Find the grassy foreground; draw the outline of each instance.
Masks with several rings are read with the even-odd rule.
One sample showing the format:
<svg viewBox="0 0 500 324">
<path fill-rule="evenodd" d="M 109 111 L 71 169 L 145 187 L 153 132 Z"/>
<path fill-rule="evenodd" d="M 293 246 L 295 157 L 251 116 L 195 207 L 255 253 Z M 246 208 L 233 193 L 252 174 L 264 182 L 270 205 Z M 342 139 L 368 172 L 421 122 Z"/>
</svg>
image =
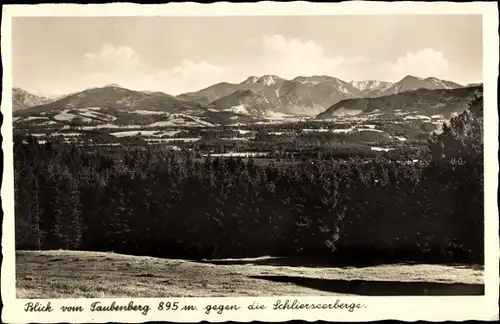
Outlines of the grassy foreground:
<svg viewBox="0 0 500 324">
<path fill-rule="evenodd" d="M 350 267 L 334 268 L 307 266 L 299 266 L 285 259 L 265 258 L 198 262 L 95 252 L 65 251 L 16 251 L 16 276 L 17 298 L 88 298 L 111 297 L 209 297 L 317 295 L 476 295 L 484 293 L 483 278 L 483 266 L 449 265 L 405 264 L 380 265 L 354 268 Z"/>
</svg>

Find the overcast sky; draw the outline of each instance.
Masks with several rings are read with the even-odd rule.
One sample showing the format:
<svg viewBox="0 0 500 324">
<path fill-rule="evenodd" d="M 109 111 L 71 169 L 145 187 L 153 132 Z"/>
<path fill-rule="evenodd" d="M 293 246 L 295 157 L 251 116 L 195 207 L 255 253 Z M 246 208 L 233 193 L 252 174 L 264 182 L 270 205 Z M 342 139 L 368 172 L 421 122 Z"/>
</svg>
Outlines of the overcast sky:
<svg viewBox="0 0 500 324">
<path fill-rule="evenodd" d="M 422 77 L 433 76 L 461 83 L 482 82 L 482 23 L 480 15 L 392 16 L 351 16 L 185 17 L 35 18 L 29 17 L 15 18 L 12 25 L 13 39 L 13 85 L 37 94 L 54 95 L 77 91 L 90 87 L 114 83 L 136 90 L 155 90 L 173 94 L 195 91 L 220 81 L 240 82 L 252 75 L 274 74 L 286 78 L 314 75 L 331 75 L 347 81 L 371 79 L 396 81 L 409 74 Z"/>
</svg>

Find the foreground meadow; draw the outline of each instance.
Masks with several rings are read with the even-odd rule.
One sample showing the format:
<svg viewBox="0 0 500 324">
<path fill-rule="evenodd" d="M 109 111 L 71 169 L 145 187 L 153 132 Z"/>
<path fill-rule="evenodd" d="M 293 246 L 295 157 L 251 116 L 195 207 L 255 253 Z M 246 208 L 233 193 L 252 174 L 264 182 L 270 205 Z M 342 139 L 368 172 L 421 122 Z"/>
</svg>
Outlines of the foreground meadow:
<svg viewBox="0 0 500 324">
<path fill-rule="evenodd" d="M 194 261 L 125 255 L 113 253 L 87 252 L 57 250 L 59 251 L 20 251 L 16 253 L 17 298 L 89 298 L 112 297 L 209 297 L 317 295 L 328 296 L 369 295 L 478 295 L 484 293 L 483 276 L 483 267 L 471 265 L 395 264 L 388 264 L 359 267 L 327 267 L 311 264 L 300 265 L 300 261 L 284 258 L 269 258 L 209 260 Z"/>
</svg>

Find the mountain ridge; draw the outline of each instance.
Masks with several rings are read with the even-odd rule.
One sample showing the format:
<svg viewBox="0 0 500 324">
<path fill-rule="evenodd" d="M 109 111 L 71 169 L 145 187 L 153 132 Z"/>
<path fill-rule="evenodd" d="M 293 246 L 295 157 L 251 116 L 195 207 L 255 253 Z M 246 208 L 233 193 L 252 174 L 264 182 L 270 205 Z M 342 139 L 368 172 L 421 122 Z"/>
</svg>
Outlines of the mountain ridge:
<svg viewBox="0 0 500 324">
<path fill-rule="evenodd" d="M 352 85 L 360 90 L 365 92 L 369 91 L 385 89 L 388 88 L 394 84 L 393 82 L 374 80 L 368 80 L 354 81 L 355 80 L 348 82 Z"/>
<path fill-rule="evenodd" d="M 24 89 L 17 87 L 12 87 L 12 107 L 13 111 L 22 110 L 40 105 L 51 102 L 52 99 L 46 96 L 42 96 L 33 94 Z"/>
<path fill-rule="evenodd" d="M 382 96 L 420 89 L 452 89 L 464 87 L 457 83 L 450 81 L 446 80 L 442 80 L 434 77 L 428 77 L 424 78 L 411 75 L 407 75 L 399 81 L 395 83 L 391 86 L 385 89 L 381 89 L 380 91 L 375 90 L 375 92 L 367 94 L 370 97 L 375 97 Z"/>
<path fill-rule="evenodd" d="M 273 75 L 265 75 L 261 76 L 250 76 L 240 83 L 221 82 L 198 91 L 182 94 L 176 97 L 185 100 L 192 100 L 207 106 L 215 106 L 215 109 L 230 110 L 232 106 L 227 104 L 235 102 L 236 91 L 249 89 L 256 92 L 254 99 L 242 98 L 236 106 L 244 105 L 244 110 L 256 112 L 259 116 L 268 111 L 272 113 L 280 113 L 296 115 L 314 115 L 319 114 L 338 102 L 351 98 L 377 97 L 420 89 L 451 89 L 464 87 L 457 83 L 432 77 L 425 78 L 407 75 L 397 82 L 391 82 L 375 80 L 367 80 L 346 82 L 335 77 L 323 75 L 303 76 L 298 76 L 292 79 L 286 79 Z M 232 96 L 227 100 L 220 100 L 227 96 Z M 221 105 L 225 101 L 226 105 Z"/>
<path fill-rule="evenodd" d="M 384 96 L 372 98 L 364 98 L 348 99 L 340 102 L 332 106 L 322 113 L 318 114 L 314 119 L 327 119 L 340 117 L 364 115 L 374 114 L 390 116 L 401 116 L 417 114 L 423 118 L 434 115 L 443 115 L 443 117 L 449 117 L 458 112 L 466 108 L 469 102 L 475 95 L 482 94 L 484 88 L 482 86 L 467 87 L 448 89 L 426 89 L 422 88 Z"/>
</svg>

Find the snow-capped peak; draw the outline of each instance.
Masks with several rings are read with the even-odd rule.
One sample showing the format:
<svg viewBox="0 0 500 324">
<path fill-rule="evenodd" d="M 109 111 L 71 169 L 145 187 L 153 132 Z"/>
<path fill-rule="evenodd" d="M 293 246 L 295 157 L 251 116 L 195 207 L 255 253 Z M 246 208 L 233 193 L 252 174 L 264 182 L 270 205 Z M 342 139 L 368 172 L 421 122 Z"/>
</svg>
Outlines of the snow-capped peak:
<svg viewBox="0 0 500 324">
<path fill-rule="evenodd" d="M 21 88 L 15 87 L 14 86 L 13 91 L 18 93 L 21 94 L 26 95 L 24 94 L 28 94 L 30 93 L 26 90 Z"/>
<path fill-rule="evenodd" d="M 255 76 L 251 76 L 249 77 L 241 83 L 244 84 L 249 84 L 258 82 L 259 78 Z"/>
<path fill-rule="evenodd" d="M 265 75 L 261 77 L 260 77 L 258 81 L 258 82 L 263 83 L 267 86 L 271 85 L 276 84 L 276 83 L 280 78 L 276 76 L 272 75 Z"/>
<path fill-rule="evenodd" d="M 103 86 L 103 88 L 120 88 L 121 86 L 115 83 L 111 83 L 113 84 L 108 84 Z"/>
<path fill-rule="evenodd" d="M 372 80 L 365 80 L 363 81 L 351 81 L 350 84 L 357 88 L 361 90 L 365 90 L 369 88 L 377 87 L 380 85 L 380 81 Z"/>
<path fill-rule="evenodd" d="M 426 79 L 426 81 L 430 81 L 432 82 L 438 87 L 445 89 L 449 89 L 453 88 L 449 85 L 445 83 L 441 80 L 434 77 L 430 77 Z"/>
<path fill-rule="evenodd" d="M 364 80 L 362 81 L 350 81 L 349 83 L 356 88 L 362 91 L 368 90 L 372 90 L 384 88 L 393 85 L 389 82 L 382 81 L 376 80 Z"/>
<path fill-rule="evenodd" d="M 405 77 L 400 80 L 401 83 L 401 81 L 416 80 L 423 81 L 424 79 L 424 78 L 411 75 L 406 75 Z"/>
</svg>

